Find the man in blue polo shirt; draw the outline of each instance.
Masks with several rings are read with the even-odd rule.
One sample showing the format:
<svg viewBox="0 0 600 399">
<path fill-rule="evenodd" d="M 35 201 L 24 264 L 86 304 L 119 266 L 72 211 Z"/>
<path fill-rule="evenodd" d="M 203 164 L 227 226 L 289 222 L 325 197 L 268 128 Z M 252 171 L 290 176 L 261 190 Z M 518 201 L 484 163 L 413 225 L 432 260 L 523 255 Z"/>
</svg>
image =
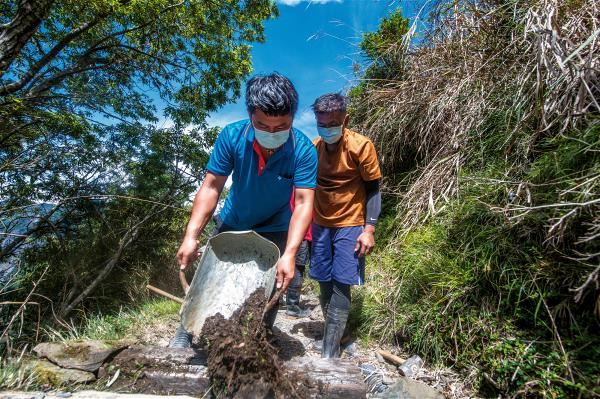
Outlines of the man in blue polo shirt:
<svg viewBox="0 0 600 399">
<path fill-rule="evenodd" d="M 317 169 L 317 154 L 312 142 L 300 131 L 292 127 L 293 118 L 297 109 L 298 95 L 290 80 L 278 73 L 264 76 L 256 76 L 247 81 L 246 96 L 246 106 L 250 119 L 233 123 L 225 127 L 218 137 L 207 167 L 207 174 L 195 198 L 190 219 L 183 242 L 177 254 L 178 262 L 182 270 L 198 258 L 198 238 L 213 214 L 228 176 L 232 173 L 232 185 L 220 215 L 222 222 L 216 232 L 228 231 L 253 230 L 272 241 L 279 247 L 282 254 L 277 265 L 277 288 L 286 288 L 294 276 L 296 254 L 311 222 Z M 293 189 L 295 193 L 294 212 L 289 208 Z"/>
</svg>

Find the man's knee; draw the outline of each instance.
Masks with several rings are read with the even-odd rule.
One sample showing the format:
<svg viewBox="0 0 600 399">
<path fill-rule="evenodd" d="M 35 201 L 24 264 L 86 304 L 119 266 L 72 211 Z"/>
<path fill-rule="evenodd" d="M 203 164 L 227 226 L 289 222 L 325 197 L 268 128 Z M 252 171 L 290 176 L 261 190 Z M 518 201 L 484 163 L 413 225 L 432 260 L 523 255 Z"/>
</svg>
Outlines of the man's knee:
<svg viewBox="0 0 600 399">
<path fill-rule="evenodd" d="M 351 286 L 334 280 L 332 282 L 332 293 L 330 303 L 330 305 L 335 307 L 339 309 L 349 310 L 351 305 Z"/>
</svg>

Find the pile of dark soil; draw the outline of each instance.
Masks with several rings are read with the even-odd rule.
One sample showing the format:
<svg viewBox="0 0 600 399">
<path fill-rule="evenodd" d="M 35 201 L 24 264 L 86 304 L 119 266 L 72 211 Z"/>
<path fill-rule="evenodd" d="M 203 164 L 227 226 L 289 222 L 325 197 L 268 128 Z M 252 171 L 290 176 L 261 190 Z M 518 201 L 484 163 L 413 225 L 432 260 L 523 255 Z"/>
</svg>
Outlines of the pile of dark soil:
<svg viewBox="0 0 600 399">
<path fill-rule="evenodd" d="M 263 289 L 259 289 L 252 294 L 243 306 L 239 309 L 227 321 L 220 313 L 205 320 L 201 336 L 205 348 L 208 352 L 208 372 L 211 379 L 213 394 L 217 397 L 240 398 L 303 398 L 320 397 L 321 387 L 309 380 L 306 375 L 285 370 L 277 354 L 277 349 L 269 343 L 268 332 L 262 320 L 266 301 Z"/>
</svg>

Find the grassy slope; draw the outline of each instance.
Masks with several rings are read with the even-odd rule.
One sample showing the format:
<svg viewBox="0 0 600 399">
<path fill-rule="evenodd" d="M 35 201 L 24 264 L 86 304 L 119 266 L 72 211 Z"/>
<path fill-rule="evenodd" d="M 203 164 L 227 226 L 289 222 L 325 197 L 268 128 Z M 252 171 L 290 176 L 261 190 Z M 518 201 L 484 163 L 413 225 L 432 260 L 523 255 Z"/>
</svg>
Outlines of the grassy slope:
<svg viewBox="0 0 600 399">
<path fill-rule="evenodd" d="M 476 377 L 476 385 L 486 397 L 596 397 L 600 395 L 600 339 L 598 333 L 600 298 L 597 287 L 600 246 L 600 122 L 597 98 L 599 41 L 593 39 L 599 22 L 598 1 L 488 0 L 474 2 L 453 0 L 435 6 L 430 27 L 417 47 L 403 47 L 407 37 L 399 37 L 372 62 L 397 57 L 398 70 L 384 81 L 364 81 L 351 91 L 354 127 L 371 138 L 383 160 L 386 179 L 386 211 L 378 230 L 378 251 L 371 256 L 367 286 L 356 294 L 353 322 L 369 338 L 400 343 L 426 357 L 428 361 L 453 365 Z M 592 282 L 577 292 L 572 291 L 588 280 Z"/>
<path fill-rule="evenodd" d="M 371 258 L 368 270 L 368 284 L 355 300 L 360 306 L 354 311 L 354 321 L 367 337 L 400 343 L 433 362 L 449 364 L 476 373 L 479 387 L 483 395 L 525 395 L 563 397 L 600 395 L 597 378 L 600 373 L 600 343 L 594 311 L 593 297 L 576 304 L 569 289 L 581 283 L 580 276 L 587 271 L 585 265 L 562 258 L 547 246 L 544 225 L 550 215 L 544 209 L 530 213 L 514 222 L 493 208 L 507 201 L 507 187 L 489 183 L 502 169 L 491 163 L 487 170 L 463 167 L 461 194 L 436 214 L 399 239 L 394 239 L 398 221 L 394 198 L 387 198 L 385 213 L 378 230 L 378 250 Z M 534 183 L 563 179 L 565 188 L 572 185 L 563 177 L 599 168 L 600 128 L 596 126 L 577 136 L 579 141 L 567 137 L 549 140 L 544 146 L 546 150 L 530 167 L 523 179 Z M 556 189 L 542 186 L 531 188 L 531 194 L 537 202 L 556 195 Z M 592 152 L 586 143 L 593 143 Z"/>
</svg>

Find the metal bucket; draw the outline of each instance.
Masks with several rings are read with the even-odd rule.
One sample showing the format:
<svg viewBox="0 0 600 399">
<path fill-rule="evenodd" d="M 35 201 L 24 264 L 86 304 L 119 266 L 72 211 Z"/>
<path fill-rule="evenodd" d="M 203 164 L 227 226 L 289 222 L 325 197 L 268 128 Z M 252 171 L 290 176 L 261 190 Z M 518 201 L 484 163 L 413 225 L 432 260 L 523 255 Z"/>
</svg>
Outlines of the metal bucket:
<svg viewBox="0 0 600 399">
<path fill-rule="evenodd" d="M 181 316 L 182 324 L 185 329 L 196 336 L 200 335 L 205 319 L 220 312 L 227 319 L 236 311 L 257 288 L 264 287 L 267 298 L 274 290 L 276 270 L 275 266 L 280 256 L 279 249 L 275 244 L 252 231 L 242 232 L 227 232 L 221 233 L 209 239 L 205 249 L 201 257 L 193 279 L 183 305 Z"/>
</svg>

